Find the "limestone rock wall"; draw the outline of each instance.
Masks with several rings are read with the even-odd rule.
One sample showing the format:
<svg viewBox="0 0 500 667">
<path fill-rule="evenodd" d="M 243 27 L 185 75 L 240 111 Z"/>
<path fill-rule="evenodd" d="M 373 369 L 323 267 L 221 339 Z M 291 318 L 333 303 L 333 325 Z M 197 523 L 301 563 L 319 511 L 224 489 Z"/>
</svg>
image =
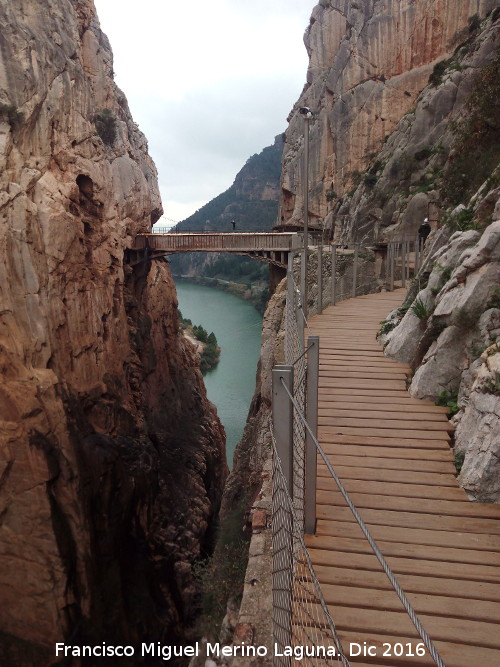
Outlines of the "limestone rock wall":
<svg viewBox="0 0 500 667">
<path fill-rule="evenodd" d="M 496 0 L 431 0 L 424 2 L 409 0 L 321 0 L 313 11 L 304 40 L 310 57 L 306 87 L 290 115 L 284 150 L 281 207 L 280 214 L 284 223 L 301 223 L 303 215 L 302 165 L 304 122 L 297 110 L 304 105 L 314 110 L 315 118 L 310 124 L 309 207 L 311 221 L 331 225 L 333 213 L 338 223 L 339 214 L 347 217 L 351 212 L 347 210 L 338 211 L 338 199 L 358 184 L 360 175 L 370 166 L 399 121 L 416 106 L 418 96 L 427 83 L 435 63 L 451 54 L 466 32 L 469 18 L 477 14 L 481 17 L 497 6 Z M 371 208 L 381 208 L 379 204 L 372 204 Z"/>
<path fill-rule="evenodd" d="M 111 48 L 99 26 L 92 0 L 0 1 L 0 373 L 0 663 L 42 666 L 51 663 L 55 641 L 133 643 L 139 640 L 183 641 L 192 619 L 194 591 L 191 562 L 207 549 L 226 473 L 223 430 L 205 394 L 193 349 L 178 333 L 175 289 L 165 263 L 129 265 L 125 261 L 135 233 L 148 231 L 162 212 L 155 167 L 147 153 L 147 142 L 132 119 L 124 95 L 113 82 Z M 116 135 L 112 141 L 97 125 L 107 115 Z"/>
<path fill-rule="evenodd" d="M 385 338 L 385 353 L 394 358 L 411 364 L 415 370 L 408 390 L 413 396 L 457 404 L 459 410 L 453 420 L 456 424 L 455 441 L 455 454 L 464 461 L 458 479 L 473 499 L 497 503 L 500 499 L 500 292 L 500 219 L 488 226 L 482 234 L 477 231 L 456 232 L 442 248 L 430 256 L 429 273 L 421 272 L 419 280 L 427 284 L 410 298 L 409 303 L 419 302 L 425 306 L 425 313 L 411 306 L 398 325 Z M 495 218 L 500 214 L 500 193 L 497 188 Z"/>
</svg>

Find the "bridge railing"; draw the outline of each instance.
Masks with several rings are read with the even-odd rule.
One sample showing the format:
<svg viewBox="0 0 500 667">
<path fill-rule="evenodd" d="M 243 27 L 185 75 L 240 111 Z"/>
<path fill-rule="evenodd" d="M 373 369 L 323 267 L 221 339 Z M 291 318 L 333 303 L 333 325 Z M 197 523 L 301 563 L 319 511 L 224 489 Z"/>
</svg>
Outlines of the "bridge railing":
<svg viewBox="0 0 500 667">
<path fill-rule="evenodd" d="M 153 250 L 164 250 L 171 253 L 180 252 L 215 251 L 224 252 L 239 251 L 269 251 L 286 252 L 299 249 L 302 244 L 302 235 L 295 233 L 279 233 L 275 232 L 263 233 L 205 233 L 181 233 L 159 234 L 148 234 L 136 235 L 134 249 L 141 249 L 146 247 Z"/>
</svg>

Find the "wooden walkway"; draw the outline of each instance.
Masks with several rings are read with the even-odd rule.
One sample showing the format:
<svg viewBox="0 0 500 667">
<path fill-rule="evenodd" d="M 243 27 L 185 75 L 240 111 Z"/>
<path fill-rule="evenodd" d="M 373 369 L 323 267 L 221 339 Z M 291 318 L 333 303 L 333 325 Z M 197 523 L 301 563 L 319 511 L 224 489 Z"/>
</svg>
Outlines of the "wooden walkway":
<svg viewBox="0 0 500 667">
<path fill-rule="evenodd" d="M 409 367 L 385 358 L 375 336 L 381 320 L 404 299 L 404 290 L 349 299 L 311 319 L 308 333 L 320 336 L 319 441 L 434 642 L 447 667 L 492 667 L 500 664 L 500 553 L 500 505 L 472 503 L 457 483 L 449 442 L 450 428 L 445 409 L 410 397 L 404 386 Z M 405 655 L 421 641 L 322 460 L 318 456 L 317 533 L 305 539 L 319 580 L 348 657 L 352 665 L 434 665 L 428 653 L 423 657 L 401 656 L 383 657 L 384 643 L 402 645 Z M 376 657 L 349 657 L 349 642 L 376 646 Z"/>
</svg>

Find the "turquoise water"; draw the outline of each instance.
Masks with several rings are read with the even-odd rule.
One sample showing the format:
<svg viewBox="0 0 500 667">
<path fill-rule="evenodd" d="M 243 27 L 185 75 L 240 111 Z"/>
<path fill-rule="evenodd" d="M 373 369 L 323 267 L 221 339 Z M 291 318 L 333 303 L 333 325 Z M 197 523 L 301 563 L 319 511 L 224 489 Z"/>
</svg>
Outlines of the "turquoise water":
<svg viewBox="0 0 500 667">
<path fill-rule="evenodd" d="M 193 324 L 202 325 L 209 333 L 213 331 L 221 349 L 221 357 L 218 366 L 204 375 L 208 398 L 215 404 L 220 419 L 225 429 L 227 438 L 226 447 L 228 464 L 232 468 L 232 461 L 235 447 L 242 435 L 250 404 L 255 388 L 256 373 L 260 350 L 260 343 L 262 324 L 262 317 L 251 304 L 233 295 L 208 287 L 177 280 L 176 284 L 179 306 L 183 316 L 192 320 Z"/>
</svg>

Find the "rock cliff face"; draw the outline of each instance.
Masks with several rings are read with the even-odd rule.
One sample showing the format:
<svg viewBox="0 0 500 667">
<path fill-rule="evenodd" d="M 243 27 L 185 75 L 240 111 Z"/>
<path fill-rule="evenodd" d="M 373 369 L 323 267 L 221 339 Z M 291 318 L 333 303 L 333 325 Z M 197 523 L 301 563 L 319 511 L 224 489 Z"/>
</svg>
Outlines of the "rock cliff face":
<svg viewBox="0 0 500 667">
<path fill-rule="evenodd" d="M 281 215 L 285 223 L 301 222 L 303 215 L 302 184 L 302 161 L 304 128 L 302 116 L 296 112 L 302 106 L 310 107 L 315 113 L 315 119 L 310 125 L 309 205 L 311 221 L 318 220 L 332 226 L 334 213 L 338 224 L 338 213 L 347 216 L 350 211 L 338 209 L 338 199 L 359 183 L 360 177 L 373 163 L 377 154 L 404 114 L 412 110 L 436 63 L 452 53 L 457 44 L 464 39 L 468 29 L 468 19 L 476 15 L 481 17 L 498 5 L 496 0 L 430 0 L 423 2 L 408 0 L 321 0 L 313 11 L 305 39 L 310 58 L 307 83 L 290 117 L 285 142 L 282 183 Z M 379 202 L 370 208 L 381 208 Z"/>
<path fill-rule="evenodd" d="M 182 641 L 191 622 L 194 591 L 191 562 L 207 548 L 226 473 L 223 430 L 207 400 L 193 350 L 178 333 L 175 289 L 165 263 L 128 265 L 127 252 L 136 233 L 148 231 L 161 213 L 155 168 L 148 155 L 146 140 L 131 118 L 124 95 L 112 81 L 112 51 L 99 26 L 92 0 L 4 1 L 0 3 L 0 350 L 0 600 L 0 663 L 43 666 L 52 662 L 55 641 L 132 643 L 143 640 Z"/>
<path fill-rule="evenodd" d="M 388 355 L 411 363 L 414 371 L 410 391 L 417 396 L 457 402 L 456 460 L 465 458 L 459 480 L 475 500 L 500 500 L 499 440 L 498 313 L 498 246 L 500 141 L 499 136 L 500 10 L 496 2 L 431 0 L 427 2 L 323 1 L 314 9 L 305 40 L 311 58 L 307 84 L 291 115 L 284 148 L 281 212 L 287 223 L 301 222 L 303 216 L 302 177 L 304 122 L 309 124 L 310 147 L 309 184 L 310 220 L 341 242 L 354 240 L 365 243 L 415 237 L 423 218 L 429 216 L 434 231 L 426 244 L 425 263 L 412 286 L 405 309 L 392 313 L 384 325 Z M 314 111 L 312 120 L 304 121 L 297 110 L 305 105 Z"/>
</svg>

